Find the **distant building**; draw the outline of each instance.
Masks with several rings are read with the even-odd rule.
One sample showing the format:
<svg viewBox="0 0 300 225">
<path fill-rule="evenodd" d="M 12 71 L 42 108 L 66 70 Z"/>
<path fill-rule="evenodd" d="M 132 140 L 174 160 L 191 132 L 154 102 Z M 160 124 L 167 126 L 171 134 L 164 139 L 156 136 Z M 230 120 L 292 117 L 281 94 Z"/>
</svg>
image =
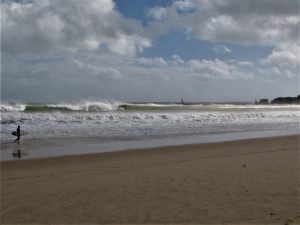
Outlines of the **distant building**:
<svg viewBox="0 0 300 225">
<path fill-rule="evenodd" d="M 269 103 L 268 99 L 259 99 L 261 100 L 257 103 L 260 104 L 269 104 Z"/>
</svg>

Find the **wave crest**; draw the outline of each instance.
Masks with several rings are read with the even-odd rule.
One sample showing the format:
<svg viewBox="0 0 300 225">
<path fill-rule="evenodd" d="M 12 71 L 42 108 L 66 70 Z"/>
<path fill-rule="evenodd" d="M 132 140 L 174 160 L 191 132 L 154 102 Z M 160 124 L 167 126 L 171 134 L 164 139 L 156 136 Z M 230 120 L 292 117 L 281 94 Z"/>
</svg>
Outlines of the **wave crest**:
<svg viewBox="0 0 300 225">
<path fill-rule="evenodd" d="M 7 104 L 3 103 L 3 105 L 1 102 L 0 107 L 0 111 L 3 112 L 17 112 L 24 111 L 26 107 L 26 105 L 25 104 L 15 103 L 5 103 Z"/>
<path fill-rule="evenodd" d="M 129 111 L 197 111 L 201 112 L 210 111 L 238 111 L 243 110 L 247 111 L 252 110 L 272 110 L 285 110 L 292 109 L 290 110 L 300 109 L 300 105 L 265 105 L 243 104 L 235 104 L 195 103 L 186 104 L 172 103 L 126 103 L 115 101 L 103 100 L 105 101 L 80 101 L 67 103 L 51 104 L 32 104 L 10 103 L 1 103 L 1 112 L 57 112 L 55 111 L 64 112 L 101 112 L 122 110 Z"/>
<path fill-rule="evenodd" d="M 90 112 L 113 111 L 117 110 L 120 104 L 119 102 L 107 101 L 84 101 L 80 102 L 71 103 L 49 104 L 29 104 L 11 103 L 7 103 L 1 104 L 1 112 L 52 112 L 56 111 L 65 112 L 77 111 Z"/>
</svg>

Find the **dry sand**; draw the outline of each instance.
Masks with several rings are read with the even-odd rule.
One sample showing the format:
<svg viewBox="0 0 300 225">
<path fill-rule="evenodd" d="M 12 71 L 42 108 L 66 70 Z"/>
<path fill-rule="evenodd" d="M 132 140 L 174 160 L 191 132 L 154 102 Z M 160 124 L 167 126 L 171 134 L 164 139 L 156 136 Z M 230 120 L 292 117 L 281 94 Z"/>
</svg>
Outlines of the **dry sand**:
<svg viewBox="0 0 300 225">
<path fill-rule="evenodd" d="M 299 136 L 289 136 L 218 143 L 181 146 L 88 155 L 6 162 L 1 162 L 1 220 L 2 224 L 122 224 L 126 223 L 137 224 L 277 224 L 300 224 L 299 201 Z"/>
</svg>

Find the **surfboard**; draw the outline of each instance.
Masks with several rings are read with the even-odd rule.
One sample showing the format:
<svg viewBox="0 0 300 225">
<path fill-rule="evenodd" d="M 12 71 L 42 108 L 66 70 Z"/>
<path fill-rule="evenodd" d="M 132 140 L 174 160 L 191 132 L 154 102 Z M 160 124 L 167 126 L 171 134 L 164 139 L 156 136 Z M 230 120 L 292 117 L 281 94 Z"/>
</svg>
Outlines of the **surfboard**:
<svg viewBox="0 0 300 225">
<path fill-rule="evenodd" d="M 23 136 L 29 134 L 27 132 L 23 131 L 21 131 L 20 134 L 20 136 Z M 17 131 L 13 131 L 12 134 L 13 136 L 17 136 Z"/>
</svg>

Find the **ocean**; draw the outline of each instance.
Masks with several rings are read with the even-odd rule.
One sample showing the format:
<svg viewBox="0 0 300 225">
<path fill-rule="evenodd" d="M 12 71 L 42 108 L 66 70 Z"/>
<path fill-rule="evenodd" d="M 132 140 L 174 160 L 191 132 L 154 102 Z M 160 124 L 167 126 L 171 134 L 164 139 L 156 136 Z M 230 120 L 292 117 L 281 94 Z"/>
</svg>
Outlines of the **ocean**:
<svg viewBox="0 0 300 225">
<path fill-rule="evenodd" d="M 252 137 L 293 134 L 299 134 L 300 105 L 257 105 L 249 103 L 190 103 L 186 104 L 172 103 L 128 103 L 116 101 L 78 101 L 78 102 L 55 104 L 35 104 L 1 103 L 1 142 L 2 150 L 16 148 L 10 143 L 16 138 L 10 134 L 20 125 L 22 131 L 29 133 L 21 138 L 21 143 L 27 143 L 27 148 L 41 148 L 44 143 L 52 143 L 48 147 L 70 146 L 76 144 L 95 144 L 100 149 L 120 150 L 124 148 L 136 148 L 176 144 L 202 143 L 208 141 L 239 139 Z M 34 145 L 28 143 L 40 143 Z"/>
</svg>

